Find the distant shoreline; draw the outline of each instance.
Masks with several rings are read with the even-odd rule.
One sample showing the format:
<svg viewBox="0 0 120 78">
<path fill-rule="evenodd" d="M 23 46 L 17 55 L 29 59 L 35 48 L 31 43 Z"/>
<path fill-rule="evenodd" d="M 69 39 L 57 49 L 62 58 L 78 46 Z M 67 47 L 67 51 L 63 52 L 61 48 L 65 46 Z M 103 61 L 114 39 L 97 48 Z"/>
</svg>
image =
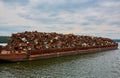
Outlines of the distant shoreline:
<svg viewBox="0 0 120 78">
<path fill-rule="evenodd" d="M 112 39 L 116 42 L 120 42 L 120 39 Z"/>
</svg>

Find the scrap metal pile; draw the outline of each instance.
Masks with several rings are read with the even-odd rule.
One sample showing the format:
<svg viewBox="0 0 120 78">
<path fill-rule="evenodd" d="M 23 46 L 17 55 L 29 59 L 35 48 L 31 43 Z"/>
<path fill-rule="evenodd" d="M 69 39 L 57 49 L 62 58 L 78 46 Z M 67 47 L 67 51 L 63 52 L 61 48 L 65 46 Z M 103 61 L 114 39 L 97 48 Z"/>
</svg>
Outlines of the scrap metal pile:
<svg viewBox="0 0 120 78">
<path fill-rule="evenodd" d="M 69 48 L 67 49 L 80 48 L 78 49 L 83 48 L 88 48 L 99 47 L 114 46 L 118 44 L 116 43 L 112 40 L 107 38 L 98 37 L 88 36 L 82 36 L 70 34 L 60 34 L 53 32 L 52 33 L 38 32 L 37 31 L 29 32 L 25 31 L 27 32 L 18 33 L 14 34 L 13 33 L 9 41 L 8 42 L 7 48 L 11 49 L 12 50 L 16 50 L 14 51 L 18 50 L 25 51 L 40 50 L 47 49 L 47 50 L 52 49 L 62 49 Z"/>
</svg>

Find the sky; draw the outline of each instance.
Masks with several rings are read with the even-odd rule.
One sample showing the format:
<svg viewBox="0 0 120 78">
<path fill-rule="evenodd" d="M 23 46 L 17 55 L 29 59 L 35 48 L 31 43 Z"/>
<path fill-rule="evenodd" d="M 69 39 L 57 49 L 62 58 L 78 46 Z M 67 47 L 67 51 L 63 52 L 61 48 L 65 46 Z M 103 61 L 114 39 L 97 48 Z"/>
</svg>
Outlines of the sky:
<svg viewBox="0 0 120 78">
<path fill-rule="evenodd" d="M 70 33 L 82 35 L 98 36 L 110 38 L 115 39 L 120 39 L 120 0 L 0 0 L 0 36 L 7 35 L 5 36 L 9 36 L 13 33 L 28 31 L 35 31 L 37 30 L 39 32 L 49 32 L 66 33 Z"/>
</svg>

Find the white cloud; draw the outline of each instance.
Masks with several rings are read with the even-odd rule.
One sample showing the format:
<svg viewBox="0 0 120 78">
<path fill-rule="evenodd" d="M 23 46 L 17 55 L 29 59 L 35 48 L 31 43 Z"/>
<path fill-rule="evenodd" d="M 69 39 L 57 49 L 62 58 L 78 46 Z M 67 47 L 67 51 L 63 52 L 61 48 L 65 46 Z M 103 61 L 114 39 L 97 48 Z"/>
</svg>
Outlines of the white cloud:
<svg viewBox="0 0 120 78">
<path fill-rule="evenodd" d="M 119 26 L 115 26 L 110 23 L 119 22 L 120 22 L 120 9 L 119 11 L 120 2 L 111 0 L 113 1 L 103 0 L 99 1 L 87 0 L 69 0 L 71 1 L 63 0 L 59 0 L 61 1 L 55 0 L 30 0 L 28 1 L 30 2 L 23 6 L 24 5 L 12 5 L 9 3 L 5 4 L 7 3 L 0 1 L 0 28 L 1 26 L 12 27 L 10 28 L 14 27 L 18 28 L 17 30 L 19 31 L 19 27 L 24 28 L 25 26 L 29 28 L 25 30 L 35 30 L 49 32 L 56 31 L 54 32 L 69 33 L 84 33 L 88 34 L 97 33 L 105 34 L 110 33 L 118 33 L 120 32 L 120 28 Z M 67 3 L 68 1 L 70 5 L 66 5 Z M 6 31 L 2 31 L 0 34 L 4 32 L 8 32 Z M 120 23 L 116 24 L 119 25 L 119 24 Z M 91 5 L 92 4 L 94 5 Z M 6 34 L 7 36 L 7 33 Z"/>
<path fill-rule="evenodd" d="M 120 6 L 120 2 L 118 0 L 118 2 L 113 0 L 111 1 L 103 1 L 103 3 L 99 3 L 100 6 L 103 7 L 111 8 L 112 7 L 119 7 Z"/>
</svg>

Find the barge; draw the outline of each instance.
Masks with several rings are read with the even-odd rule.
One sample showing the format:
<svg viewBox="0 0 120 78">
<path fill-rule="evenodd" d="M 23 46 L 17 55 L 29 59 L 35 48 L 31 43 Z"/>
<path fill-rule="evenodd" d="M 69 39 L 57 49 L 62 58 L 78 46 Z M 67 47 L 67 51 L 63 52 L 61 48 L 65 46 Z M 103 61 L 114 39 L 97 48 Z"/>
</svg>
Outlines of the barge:
<svg viewBox="0 0 120 78">
<path fill-rule="evenodd" d="M 23 32 L 25 33 L 21 33 L 13 34 L 11 38 L 6 46 L 0 46 L 0 60 L 3 60 L 11 62 L 26 61 L 42 59 L 52 58 L 55 57 L 66 56 L 80 54 L 92 53 L 105 51 L 110 50 L 114 50 L 118 48 L 118 44 L 112 40 L 107 38 L 96 37 L 86 36 L 77 36 L 69 34 L 66 35 L 53 33 L 47 33 L 29 32 Z M 32 34 L 32 38 L 31 36 Z M 41 37 L 38 37 L 39 36 Z M 64 41 L 66 42 L 63 42 Z M 71 42 L 72 41 L 74 42 Z M 64 44 L 65 43 L 67 44 Z"/>
</svg>

